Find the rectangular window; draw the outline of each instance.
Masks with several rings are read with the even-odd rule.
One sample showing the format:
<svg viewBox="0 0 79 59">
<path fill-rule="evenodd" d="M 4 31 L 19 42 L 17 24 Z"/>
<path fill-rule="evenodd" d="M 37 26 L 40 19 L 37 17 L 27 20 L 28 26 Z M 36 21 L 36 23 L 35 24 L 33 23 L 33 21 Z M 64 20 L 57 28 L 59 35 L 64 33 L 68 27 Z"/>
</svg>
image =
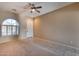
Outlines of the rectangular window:
<svg viewBox="0 0 79 59">
<path fill-rule="evenodd" d="M 18 27 L 15 25 L 3 25 L 2 28 L 2 36 L 6 36 L 9 35 L 7 36 L 12 35 L 18 35 Z"/>
</svg>

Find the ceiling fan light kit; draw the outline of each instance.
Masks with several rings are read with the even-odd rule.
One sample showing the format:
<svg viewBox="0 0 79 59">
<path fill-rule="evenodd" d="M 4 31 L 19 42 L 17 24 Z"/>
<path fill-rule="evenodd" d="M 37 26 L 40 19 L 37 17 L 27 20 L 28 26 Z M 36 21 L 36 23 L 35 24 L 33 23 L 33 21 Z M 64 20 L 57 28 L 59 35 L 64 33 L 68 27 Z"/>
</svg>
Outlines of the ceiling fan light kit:
<svg viewBox="0 0 79 59">
<path fill-rule="evenodd" d="M 42 6 L 37 6 L 36 8 L 35 4 L 29 3 L 28 4 L 29 7 L 27 8 L 27 5 L 24 6 L 24 9 L 29 9 L 32 11 L 30 11 L 31 13 L 36 12 L 40 13 L 40 11 L 38 9 L 42 8 Z"/>
</svg>

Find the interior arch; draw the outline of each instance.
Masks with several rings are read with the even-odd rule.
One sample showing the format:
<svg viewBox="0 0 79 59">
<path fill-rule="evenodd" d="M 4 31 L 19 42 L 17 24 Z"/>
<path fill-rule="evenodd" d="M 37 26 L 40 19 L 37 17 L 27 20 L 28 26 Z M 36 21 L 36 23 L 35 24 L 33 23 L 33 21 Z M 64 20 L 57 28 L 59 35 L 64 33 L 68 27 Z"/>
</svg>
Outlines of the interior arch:
<svg viewBox="0 0 79 59">
<path fill-rule="evenodd" d="M 8 36 L 19 35 L 19 25 L 18 21 L 17 21 L 14 19 L 7 19 L 3 21 L 1 25 L 1 30 L 2 36 Z"/>
</svg>

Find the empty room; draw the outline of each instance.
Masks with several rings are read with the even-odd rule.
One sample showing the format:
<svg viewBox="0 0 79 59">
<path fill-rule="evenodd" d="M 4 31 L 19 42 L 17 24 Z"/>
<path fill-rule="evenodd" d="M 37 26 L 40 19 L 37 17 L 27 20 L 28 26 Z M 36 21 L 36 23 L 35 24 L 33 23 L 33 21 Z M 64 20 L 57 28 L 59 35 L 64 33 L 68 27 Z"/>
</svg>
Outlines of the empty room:
<svg viewBox="0 0 79 59">
<path fill-rule="evenodd" d="M 79 3 L 77 2 L 0 2 L 0 56 L 79 56 Z"/>
</svg>

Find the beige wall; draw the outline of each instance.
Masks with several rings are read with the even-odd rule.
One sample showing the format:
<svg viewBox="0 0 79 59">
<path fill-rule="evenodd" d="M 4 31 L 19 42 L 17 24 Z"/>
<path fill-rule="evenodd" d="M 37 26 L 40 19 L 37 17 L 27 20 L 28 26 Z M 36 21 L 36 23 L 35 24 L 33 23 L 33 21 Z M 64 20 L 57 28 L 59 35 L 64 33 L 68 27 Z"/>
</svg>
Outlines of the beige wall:
<svg viewBox="0 0 79 59">
<path fill-rule="evenodd" d="M 51 41 L 54 41 L 63 43 L 77 47 L 79 47 L 79 3 L 76 3 L 72 4 L 68 6 L 64 7 L 53 12 L 51 12 L 49 13 L 36 18 L 34 21 L 34 36 L 42 38 L 45 38 Z"/>
<path fill-rule="evenodd" d="M 32 18 L 25 15 L 26 14 L 21 14 L 19 15 L 20 27 L 20 38 L 22 39 L 26 39 L 28 37 L 33 37 L 33 19 Z"/>
<path fill-rule="evenodd" d="M 18 21 L 19 21 L 17 15 L 7 11 L 4 11 L 0 10 L 0 25 L 1 25 L 3 21 L 10 18 L 10 19 L 14 19 Z M 0 37 L 1 35 L 1 26 L 0 28 Z"/>
<path fill-rule="evenodd" d="M 9 18 L 17 20 L 19 22 L 19 25 L 20 25 L 20 34 L 19 35 L 20 38 L 24 39 L 28 37 L 32 37 L 33 36 L 33 21 L 31 17 L 29 17 L 23 14 L 15 14 L 7 11 L 2 11 L 2 10 L 0 10 L 0 24 L 2 24 L 2 23 L 4 20 L 9 19 Z M 0 32 L 1 32 L 1 31 Z M 1 34 L 1 33 L 0 33 Z"/>
<path fill-rule="evenodd" d="M 4 21 L 6 19 L 13 18 L 11 19 L 16 19 L 18 22 L 18 18 L 17 15 L 10 12 L 2 11 L 0 9 L 0 20 L 1 24 L 3 20 Z"/>
<path fill-rule="evenodd" d="M 0 24 L 2 24 L 3 21 L 7 19 L 11 18 L 11 19 L 14 19 L 17 20 L 19 22 L 20 28 L 19 30 L 20 30 L 19 36 L 21 39 L 26 39 L 27 37 L 33 37 L 33 21 L 31 17 L 29 17 L 23 14 L 15 14 L 7 11 L 2 11 L 2 10 L 0 10 Z M 1 35 L 1 30 L 0 30 L 0 35 Z M 0 29 L 1 29 L 1 28 Z M 0 39 L 1 39 L 1 38 Z"/>
</svg>

